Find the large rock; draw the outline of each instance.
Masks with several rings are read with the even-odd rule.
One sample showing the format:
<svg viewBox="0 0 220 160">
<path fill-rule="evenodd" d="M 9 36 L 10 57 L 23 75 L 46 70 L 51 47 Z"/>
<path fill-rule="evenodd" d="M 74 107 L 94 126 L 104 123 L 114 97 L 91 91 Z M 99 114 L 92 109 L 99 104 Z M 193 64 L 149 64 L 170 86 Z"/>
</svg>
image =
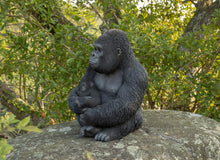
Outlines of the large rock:
<svg viewBox="0 0 220 160">
<path fill-rule="evenodd" d="M 99 142 L 95 141 L 91 138 L 79 137 L 79 124 L 75 121 L 64 123 L 58 125 L 50 126 L 41 133 L 31 133 L 9 140 L 9 144 L 13 145 L 14 149 L 13 152 L 6 156 L 6 160 L 29 160 L 27 159 L 36 160 L 79 160 L 83 159 L 106 160 L 114 160 L 112 159 L 123 160 L 171 160 L 175 159 L 180 160 L 220 160 L 220 124 L 214 120 L 195 114 L 183 112 L 171 111 L 144 111 L 144 121 L 142 129 L 140 129 L 130 134 L 122 139 L 109 142 Z"/>
</svg>

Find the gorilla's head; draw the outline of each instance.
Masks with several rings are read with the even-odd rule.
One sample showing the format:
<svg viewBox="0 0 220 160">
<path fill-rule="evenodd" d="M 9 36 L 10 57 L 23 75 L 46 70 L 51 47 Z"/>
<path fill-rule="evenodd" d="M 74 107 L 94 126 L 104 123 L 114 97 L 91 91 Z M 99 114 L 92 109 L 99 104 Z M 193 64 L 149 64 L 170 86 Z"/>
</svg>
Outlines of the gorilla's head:
<svg viewBox="0 0 220 160">
<path fill-rule="evenodd" d="M 91 81 L 83 81 L 79 84 L 78 88 L 79 88 L 76 92 L 78 96 L 82 97 L 85 96 L 89 96 L 90 95 L 92 90 L 94 87 L 94 83 Z"/>
<path fill-rule="evenodd" d="M 115 71 L 128 57 L 128 55 L 132 53 L 127 35 L 122 31 L 120 30 L 113 29 L 106 32 L 97 39 L 94 44 L 94 50 L 91 54 L 89 62 L 90 66 L 97 72 L 102 73 L 111 73 Z"/>
</svg>

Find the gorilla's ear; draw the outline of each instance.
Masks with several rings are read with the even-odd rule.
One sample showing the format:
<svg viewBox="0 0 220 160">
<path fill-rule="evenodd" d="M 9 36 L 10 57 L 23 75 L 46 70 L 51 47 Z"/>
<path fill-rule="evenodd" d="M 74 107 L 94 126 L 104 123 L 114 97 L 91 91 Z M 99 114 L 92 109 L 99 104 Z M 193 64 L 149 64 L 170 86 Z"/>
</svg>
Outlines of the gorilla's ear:
<svg viewBox="0 0 220 160">
<path fill-rule="evenodd" d="M 117 48 L 118 54 L 120 56 L 122 52 L 121 49 L 122 48 Z"/>
</svg>

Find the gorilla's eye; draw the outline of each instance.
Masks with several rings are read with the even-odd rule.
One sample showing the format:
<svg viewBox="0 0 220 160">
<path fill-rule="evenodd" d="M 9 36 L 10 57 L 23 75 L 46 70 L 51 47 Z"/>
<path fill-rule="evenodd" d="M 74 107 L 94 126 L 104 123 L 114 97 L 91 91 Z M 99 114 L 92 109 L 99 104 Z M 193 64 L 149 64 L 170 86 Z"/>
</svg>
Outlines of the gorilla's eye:
<svg viewBox="0 0 220 160">
<path fill-rule="evenodd" d="M 95 49 L 94 47 L 95 51 L 101 52 L 101 48 L 99 47 L 95 47 Z"/>
<path fill-rule="evenodd" d="M 97 47 L 97 49 L 100 53 L 101 52 L 101 48 Z"/>
</svg>

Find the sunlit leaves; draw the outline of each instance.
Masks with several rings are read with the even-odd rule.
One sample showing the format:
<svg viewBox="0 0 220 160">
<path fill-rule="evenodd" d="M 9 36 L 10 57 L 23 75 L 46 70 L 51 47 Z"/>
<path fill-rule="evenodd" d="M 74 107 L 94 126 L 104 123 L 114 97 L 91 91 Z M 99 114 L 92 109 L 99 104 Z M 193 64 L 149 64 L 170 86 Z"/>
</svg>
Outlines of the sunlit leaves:
<svg viewBox="0 0 220 160">
<path fill-rule="evenodd" d="M 30 121 L 30 117 L 26 117 L 26 118 L 18 122 L 18 124 L 16 126 L 17 129 L 23 130 L 31 132 L 42 132 L 42 130 L 41 130 L 35 126 L 32 126 L 28 125 Z"/>
<path fill-rule="evenodd" d="M 5 159 L 5 155 L 10 153 L 13 149 L 13 147 L 11 145 L 7 144 L 7 140 L 5 139 L 0 139 L 0 159 L 4 159 L 3 160 Z"/>
</svg>

